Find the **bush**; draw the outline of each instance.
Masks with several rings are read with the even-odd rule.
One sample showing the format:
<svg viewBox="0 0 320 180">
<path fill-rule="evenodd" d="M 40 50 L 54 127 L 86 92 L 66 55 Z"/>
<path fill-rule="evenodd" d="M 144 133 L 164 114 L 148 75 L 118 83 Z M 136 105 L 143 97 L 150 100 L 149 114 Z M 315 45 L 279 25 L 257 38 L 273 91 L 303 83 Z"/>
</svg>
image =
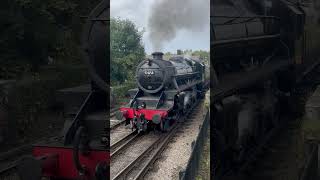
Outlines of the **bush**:
<svg viewBox="0 0 320 180">
<path fill-rule="evenodd" d="M 121 98 L 125 97 L 125 96 L 128 92 L 128 90 L 136 87 L 136 83 L 134 82 L 127 82 L 122 85 L 120 85 L 112 87 L 113 90 L 112 90 L 116 98 L 120 98 L 123 97 Z"/>
<path fill-rule="evenodd" d="M 85 82 L 87 83 L 87 69 L 83 67 L 52 67 L 50 68 L 44 68 L 42 73 L 31 76 L 27 76 L 22 79 L 17 81 L 9 91 L 8 97 L 10 110 L 10 114 L 13 115 L 12 119 L 14 119 L 14 124 L 17 124 L 17 129 L 24 132 L 26 129 L 31 128 L 38 118 L 39 112 L 46 112 L 50 110 L 56 104 L 55 95 L 58 89 L 70 87 L 81 84 Z"/>
</svg>

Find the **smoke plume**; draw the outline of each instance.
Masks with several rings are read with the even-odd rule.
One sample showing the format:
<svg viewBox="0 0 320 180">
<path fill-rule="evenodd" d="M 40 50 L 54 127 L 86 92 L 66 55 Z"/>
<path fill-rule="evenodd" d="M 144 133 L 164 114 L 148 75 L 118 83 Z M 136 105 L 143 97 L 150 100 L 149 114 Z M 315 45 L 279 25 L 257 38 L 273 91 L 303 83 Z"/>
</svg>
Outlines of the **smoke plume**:
<svg viewBox="0 0 320 180">
<path fill-rule="evenodd" d="M 151 10 L 150 16 L 148 20 L 149 37 L 153 46 L 154 51 L 161 51 L 164 43 L 174 39 L 179 30 L 184 30 L 194 32 L 201 32 L 205 28 L 209 28 L 210 14 L 210 0 L 159 0 L 154 3 Z M 195 34 L 195 38 L 197 38 Z"/>
</svg>

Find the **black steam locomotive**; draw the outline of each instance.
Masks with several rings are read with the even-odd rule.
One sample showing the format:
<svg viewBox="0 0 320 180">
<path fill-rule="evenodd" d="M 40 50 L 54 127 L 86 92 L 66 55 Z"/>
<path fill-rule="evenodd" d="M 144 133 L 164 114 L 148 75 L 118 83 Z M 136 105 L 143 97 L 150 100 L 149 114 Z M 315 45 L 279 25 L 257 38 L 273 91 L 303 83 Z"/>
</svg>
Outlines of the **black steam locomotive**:
<svg viewBox="0 0 320 180">
<path fill-rule="evenodd" d="M 211 100 L 214 116 L 211 123 L 213 139 L 212 147 L 214 151 L 214 175 L 221 173 L 226 167 L 243 162 L 251 155 L 253 149 L 258 148 L 282 122 L 281 115 L 285 108 L 289 108 L 292 104 L 288 103 L 292 89 L 295 83 L 313 67 L 319 63 L 318 43 L 316 36 L 320 28 L 319 23 L 319 6 L 312 1 L 282 0 L 267 0 L 263 1 L 253 0 L 214 0 L 211 5 L 211 46 L 213 50 L 212 71 L 217 78 L 211 89 L 214 95 Z"/>
<path fill-rule="evenodd" d="M 108 171 L 110 163 L 110 159 L 107 128 L 109 128 L 106 115 L 108 111 L 107 80 L 107 62 L 109 45 L 108 41 L 109 37 L 108 27 L 109 9 L 109 1 L 102 0 L 90 14 L 87 20 L 83 38 L 83 57 L 86 62 L 90 72 L 91 85 L 85 99 L 76 113 L 66 120 L 62 135 L 55 138 L 47 142 L 35 144 L 32 151 L 33 158 L 26 158 L 22 160 L 19 166 L 19 174 L 22 179 L 41 179 L 46 176 L 49 179 L 84 179 L 89 180 L 93 179 L 100 180 L 106 180 L 109 175 Z"/>
<path fill-rule="evenodd" d="M 136 75 L 138 88 L 129 90 L 129 92 L 131 99 L 130 103 L 125 106 L 121 107 L 118 116 L 119 119 L 125 118 L 132 129 L 137 129 L 139 132 L 147 130 L 148 127 L 157 126 L 164 132 L 179 116 L 188 111 L 197 100 L 198 98 L 203 97 L 205 81 L 205 68 L 204 64 L 198 61 L 180 56 L 173 57 L 168 60 L 163 60 L 163 53 L 159 52 L 155 52 L 153 55 L 153 59 L 148 59 L 143 61 L 137 66 Z"/>
</svg>

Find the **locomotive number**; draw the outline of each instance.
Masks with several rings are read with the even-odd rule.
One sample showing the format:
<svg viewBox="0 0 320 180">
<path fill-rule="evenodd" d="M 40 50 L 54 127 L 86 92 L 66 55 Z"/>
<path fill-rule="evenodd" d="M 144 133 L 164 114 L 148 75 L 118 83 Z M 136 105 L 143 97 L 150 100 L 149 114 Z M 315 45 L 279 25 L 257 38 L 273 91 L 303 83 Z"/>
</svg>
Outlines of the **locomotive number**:
<svg viewBox="0 0 320 180">
<path fill-rule="evenodd" d="M 145 71 L 144 74 L 147 75 L 154 75 L 155 73 L 156 72 L 152 71 L 148 70 L 150 71 Z"/>
</svg>

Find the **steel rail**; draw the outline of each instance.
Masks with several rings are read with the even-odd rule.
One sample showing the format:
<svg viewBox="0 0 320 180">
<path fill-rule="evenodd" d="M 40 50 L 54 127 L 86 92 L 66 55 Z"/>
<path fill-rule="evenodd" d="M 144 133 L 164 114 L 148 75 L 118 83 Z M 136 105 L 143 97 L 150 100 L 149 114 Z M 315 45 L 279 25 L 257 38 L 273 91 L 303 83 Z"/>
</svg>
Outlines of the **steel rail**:
<svg viewBox="0 0 320 180">
<path fill-rule="evenodd" d="M 36 144 L 42 142 L 46 140 L 50 141 L 54 139 L 59 138 L 59 136 L 54 136 L 46 138 L 41 138 L 34 142 L 15 148 L 12 149 L 2 153 L 0 153 L 0 162 L 3 161 L 8 161 L 8 163 L 2 163 L 6 166 L 2 166 L 2 168 L 0 168 L 0 179 L 4 179 L 2 177 L 3 175 L 7 175 L 7 173 L 14 169 L 19 165 L 20 159 L 15 159 L 13 158 L 19 156 L 24 157 L 22 156 L 28 153 L 28 154 L 30 153 L 33 147 L 33 144 Z M 10 159 L 14 159 L 10 162 L 9 163 Z"/>
<path fill-rule="evenodd" d="M 14 148 L 11 149 L 5 152 L 1 152 L 0 155 L 0 161 L 3 161 L 11 158 L 18 155 L 32 150 L 33 144 L 36 144 L 46 140 L 50 140 L 59 138 L 59 136 L 51 136 L 53 137 L 41 138 L 37 139 L 35 142 L 31 142 L 31 143 Z"/>
<path fill-rule="evenodd" d="M 118 153 L 124 149 L 131 143 L 138 138 L 139 134 L 138 135 L 137 131 L 134 131 L 132 132 L 110 146 L 110 150 L 111 154 L 110 156 L 111 158 L 116 156 Z"/>
<path fill-rule="evenodd" d="M 176 125 L 174 129 L 173 129 L 163 137 L 160 137 L 156 140 L 145 150 L 134 160 L 118 173 L 113 179 L 113 180 L 126 179 L 128 178 L 126 176 L 141 162 L 151 153 L 152 155 L 151 154 L 152 159 L 156 158 L 158 155 L 160 150 L 163 149 L 168 142 L 169 140 L 176 131 L 178 129 Z M 154 151 L 157 153 L 152 153 L 152 151 Z"/>
<path fill-rule="evenodd" d="M 164 150 L 165 148 L 168 144 L 170 140 L 177 131 L 178 131 L 180 124 L 178 124 L 175 128 L 170 131 L 165 138 L 161 138 L 160 143 L 162 144 L 158 146 L 152 156 L 138 173 L 133 179 L 135 180 L 142 179 L 147 173 L 159 156 Z"/>
<path fill-rule="evenodd" d="M 172 137 L 174 136 L 179 129 L 181 127 L 182 123 L 178 123 L 172 127 L 168 133 L 164 136 L 159 138 L 146 150 L 142 153 L 124 169 L 116 175 L 115 180 L 118 179 L 126 179 L 126 177 L 133 169 L 135 167 L 144 159 L 148 157 L 151 157 L 142 168 L 136 175 L 133 179 L 135 180 L 142 179 L 147 173 L 154 163 L 159 157 L 161 153 L 162 153 Z M 192 114 L 198 105 L 200 101 L 197 101 L 186 115 L 181 117 L 176 121 L 178 122 L 182 122 L 191 114 Z M 151 152 L 151 156 L 146 156 L 149 154 L 150 155 Z"/>
<path fill-rule="evenodd" d="M 0 177 L 5 174 L 14 169 L 17 168 L 18 164 L 18 161 L 14 161 L 14 162 L 9 164 L 9 162 L 7 166 L 1 169 L 0 170 Z"/>
<path fill-rule="evenodd" d="M 115 129 L 126 122 L 126 120 L 123 120 L 119 121 L 119 122 L 115 124 L 110 127 L 112 131 L 113 130 Z"/>
<path fill-rule="evenodd" d="M 188 113 L 183 116 L 179 117 L 174 125 L 169 129 L 167 133 L 163 134 L 158 138 L 145 150 L 137 157 L 132 161 L 124 168 L 115 175 L 112 179 L 115 180 L 122 179 L 126 179 L 127 177 L 135 167 L 142 162 L 145 161 L 146 163 L 141 170 L 139 170 L 137 174 L 134 176 L 134 179 L 139 179 L 143 177 L 148 172 L 152 165 L 154 163 L 170 141 L 170 140 L 173 136 L 178 131 L 180 126 L 181 126 L 183 121 L 188 117 L 190 117 L 188 115 L 192 114 L 198 105 L 200 101 L 196 101 Z M 132 140 L 129 140 L 114 152 L 112 153 L 111 154 L 111 159 L 118 153 L 119 153 L 130 144 L 131 144 Z M 137 134 L 133 137 L 129 139 L 135 139 L 140 134 Z"/>
</svg>

